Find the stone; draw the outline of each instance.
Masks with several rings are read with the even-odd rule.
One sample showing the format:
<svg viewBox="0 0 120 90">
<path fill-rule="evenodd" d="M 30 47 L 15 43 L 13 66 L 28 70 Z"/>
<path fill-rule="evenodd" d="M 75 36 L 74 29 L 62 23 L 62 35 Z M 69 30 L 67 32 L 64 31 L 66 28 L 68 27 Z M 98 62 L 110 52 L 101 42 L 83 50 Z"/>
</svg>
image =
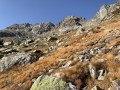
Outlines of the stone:
<svg viewBox="0 0 120 90">
<path fill-rule="evenodd" d="M 19 83 L 18 86 L 21 86 L 22 84 L 23 83 Z"/>
<path fill-rule="evenodd" d="M 104 70 L 100 70 L 98 71 L 99 73 L 98 80 L 104 80 L 104 75 L 103 77 L 104 73 Z"/>
<path fill-rule="evenodd" d="M 51 41 L 52 42 L 58 39 L 55 37 L 49 37 L 47 41 Z"/>
<path fill-rule="evenodd" d="M 81 62 L 82 62 L 85 57 L 84 55 L 79 55 L 78 57 Z"/>
<path fill-rule="evenodd" d="M 0 48 L 0 52 L 2 52 L 8 49 L 9 48 Z"/>
<path fill-rule="evenodd" d="M 77 87 L 70 82 L 68 83 L 71 90 L 77 90 Z"/>
<path fill-rule="evenodd" d="M 4 42 L 4 46 L 14 45 L 13 44 L 13 42 Z"/>
<path fill-rule="evenodd" d="M 109 87 L 108 90 L 113 90 L 112 87 Z"/>
<path fill-rule="evenodd" d="M 96 68 L 94 66 L 90 65 L 89 64 L 89 69 L 91 77 L 94 78 L 96 77 Z"/>
<path fill-rule="evenodd" d="M 36 81 L 34 83 L 30 89 L 31 90 L 70 90 L 70 88 L 66 82 L 60 79 L 55 77 L 42 75 L 43 76 L 38 77 Z"/>
<path fill-rule="evenodd" d="M 42 53 L 42 51 L 40 50 L 34 50 L 33 53 Z"/>
<path fill-rule="evenodd" d="M 51 46 L 50 48 L 49 46 L 49 51 L 53 51 L 57 49 L 59 47 L 55 46 Z"/>
<path fill-rule="evenodd" d="M 34 43 L 37 43 L 41 40 L 39 38 L 35 40 Z"/>
<path fill-rule="evenodd" d="M 46 58 L 43 56 L 44 57 L 40 57 L 39 60 Z"/>
<path fill-rule="evenodd" d="M 67 60 L 68 59 L 60 59 L 59 62 L 63 62 Z"/>
<path fill-rule="evenodd" d="M 102 58 L 104 59 L 98 59 L 97 62 L 103 62 L 107 59 Z"/>
<path fill-rule="evenodd" d="M 105 41 L 105 43 L 109 43 L 111 41 L 120 37 L 120 35 L 118 36 L 113 36 L 109 38 L 108 37 Z"/>
<path fill-rule="evenodd" d="M 64 65 L 59 68 L 65 68 L 70 66 L 71 65 L 71 61 L 69 61 Z"/>
<path fill-rule="evenodd" d="M 33 69 L 26 72 L 26 73 L 30 74 L 31 73 L 34 71 Z"/>
<path fill-rule="evenodd" d="M 36 80 L 37 79 L 32 79 L 32 82 L 35 82 Z"/>
<path fill-rule="evenodd" d="M 30 39 L 26 41 L 25 44 L 29 44 L 34 42 L 35 41 Z"/>
<path fill-rule="evenodd" d="M 25 66 L 30 64 L 38 60 L 38 57 L 32 57 L 31 54 L 27 53 L 20 53 L 16 54 L 10 55 L 6 57 L 3 57 L 0 61 L 0 72 L 1 72 L 8 69 L 14 65 L 20 65 Z"/>
<path fill-rule="evenodd" d="M 91 55 L 95 55 L 95 53 L 96 55 L 95 50 L 91 49 L 90 52 Z"/>
<path fill-rule="evenodd" d="M 25 52 L 28 52 L 33 50 L 30 48 L 28 49 L 26 49 Z"/>
<path fill-rule="evenodd" d="M 84 28 L 80 27 L 77 32 L 75 36 L 77 36 L 83 33 L 85 30 Z"/>
<path fill-rule="evenodd" d="M 47 72 L 51 73 L 55 70 L 53 69 L 51 69 Z"/>
<path fill-rule="evenodd" d="M 112 81 L 113 85 L 115 89 L 116 90 L 120 90 L 120 80 L 117 79 L 117 80 Z"/>
<path fill-rule="evenodd" d="M 15 49 L 7 49 L 5 50 L 1 53 L 6 54 L 15 52 L 19 52 Z"/>
<path fill-rule="evenodd" d="M 95 86 L 90 90 L 102 90 L 100 87 L 96 86 Z"/>
<path fill-rule="evenodd" d="M 107 33 L 105 34 L 113 32 L 113 30 L 104 30 L 104 33 Z"/>
<path fill-rule="evenodd" d="M 57 40 L 56 43 L 58 43 L 62 42 L 62 40 Z"/>
<path fill-rule="evenodd" d="M 97 80 L 103 81 L 104 79 L 104 75 L 106 72 L 107 71 L 102 69 L 97 71 L 98 73 L 98 79 Z"/>
<path fill-rule="evenodd" d="M 55 77 L 56 77 L 60 78 L 63 74 L 64 75 L 66 74 L 62 72 L 57 72 L 59 73 L 55 73 Z"/>
<path fill-rule="evenodd" d="M 65 43 L 63 42 L 59 43 L 58 42 L 58 46 L 60 46 Z"/>
</svg>

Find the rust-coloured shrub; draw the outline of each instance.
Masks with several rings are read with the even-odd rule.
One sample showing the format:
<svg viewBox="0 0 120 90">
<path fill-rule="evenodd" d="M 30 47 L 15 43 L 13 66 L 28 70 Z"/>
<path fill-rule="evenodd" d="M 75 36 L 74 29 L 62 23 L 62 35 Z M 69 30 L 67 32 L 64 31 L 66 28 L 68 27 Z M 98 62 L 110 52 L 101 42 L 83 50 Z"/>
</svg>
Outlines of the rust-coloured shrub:
<svg viewBox="0 0 120 90">
<path fill-rule="evenodd" d="M 112 53 L 108 53 L 106 56 L 106 59 L 109 60 L 114 60 L 114 55 Z"/>
</svg>

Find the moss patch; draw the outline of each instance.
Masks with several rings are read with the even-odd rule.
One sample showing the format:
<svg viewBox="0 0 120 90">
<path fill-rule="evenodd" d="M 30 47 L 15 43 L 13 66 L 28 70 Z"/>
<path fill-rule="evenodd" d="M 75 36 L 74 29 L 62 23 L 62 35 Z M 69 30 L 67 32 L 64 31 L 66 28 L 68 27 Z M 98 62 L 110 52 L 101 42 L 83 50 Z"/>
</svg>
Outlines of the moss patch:
<svg viewBox="0 0 120 90">
<path fill-rule="evenodd" d="M 43 77 L 42 79 L 38 78 L 34 84 L 32 86 L 30 90 L 68 90 L 68 88 L 67 83 L 63 81 L 60 79 L 48 76 Z"/>
</svg>

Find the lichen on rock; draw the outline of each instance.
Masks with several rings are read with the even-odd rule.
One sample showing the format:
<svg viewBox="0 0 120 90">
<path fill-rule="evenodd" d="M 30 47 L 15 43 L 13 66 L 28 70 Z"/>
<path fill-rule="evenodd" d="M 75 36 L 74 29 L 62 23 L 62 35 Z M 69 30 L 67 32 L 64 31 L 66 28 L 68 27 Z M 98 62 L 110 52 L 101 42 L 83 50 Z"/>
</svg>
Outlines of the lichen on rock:
<svg viewBox="0 0 120 90">
<path fill-rule="evenodd" d="M 69 88 L 68 84 L 64 81 L 60 79 L 55 77 L 47 76 L 41 75 L 43 76 L 38 77 L 37 79 L 32 86 L 30 90 L 69 90 Z"/>
</svg>

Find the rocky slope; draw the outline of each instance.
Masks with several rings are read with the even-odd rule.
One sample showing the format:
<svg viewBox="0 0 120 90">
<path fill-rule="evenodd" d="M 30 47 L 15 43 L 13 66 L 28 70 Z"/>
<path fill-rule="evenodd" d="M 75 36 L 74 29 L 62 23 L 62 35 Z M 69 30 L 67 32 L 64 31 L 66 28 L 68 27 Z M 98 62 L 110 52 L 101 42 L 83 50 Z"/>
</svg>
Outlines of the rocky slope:
<svg viewBox="0 0 120 90">
<path fill-rule="evenodd" d="M 120 0 L 116 4 L 110 5 L 106 5 L 102 6 L 100 10 L 92 20 L 86 21 L 85 18 L 81 18 L 73 16 L 69 16 L 55 26 L 51 23 L 43 23 L 32 25 L 27 23 L 18 25 L 18 24 L 13 25 L 0 32 L 1 37 L 0 44 L 0 89 L 3 90 L 119 90 L 120 88 L 120 30 L 120 20 L 119 22 L 120 14 L 120 9 L 117 8 L 120 4 Z M 14 40 L 13 38 L 21 38 L 25 41 L 17 44 L 13 41 L 5 41 L 5 38 L 10 38 Z M 31 38 L 35 35 L 39 36 L 31 40 Z M 32 35 L 31 37 L 28 35 Z M 108 18 L 113 17 L 110 19 Z"/>
</svg>

